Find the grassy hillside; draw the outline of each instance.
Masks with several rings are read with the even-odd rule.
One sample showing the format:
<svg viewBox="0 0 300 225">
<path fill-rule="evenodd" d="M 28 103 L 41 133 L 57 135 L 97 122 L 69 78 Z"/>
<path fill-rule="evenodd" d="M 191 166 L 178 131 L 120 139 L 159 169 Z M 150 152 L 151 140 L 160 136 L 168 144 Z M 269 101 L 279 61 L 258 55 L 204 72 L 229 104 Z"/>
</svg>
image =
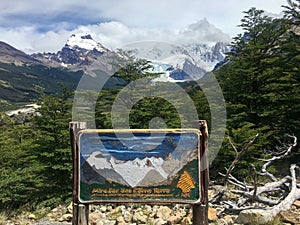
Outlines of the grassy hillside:
<svg viewBox="0 0 300 225">
<path fill-rule="evenodd" d="M 19 66 L 11 64 L 0 63 L 0 103 L 2 110 L 5 105 L 17 104 L 22 102 L 26 103 L 34 101 L 38 96 L 37 90 L 43 90 L 46 94 L 57 93 L 61 91 L 61 87 L 59 85 L 60 82 L 71 90 L 75 89 L 83 73 L 79 71 L 80 72 L 72 72 L 68 70 L 64 69 L 56 68 L 50 68 L 45 66 L 34 64 L 36 65 L 27 65 Z"/>
</svg>

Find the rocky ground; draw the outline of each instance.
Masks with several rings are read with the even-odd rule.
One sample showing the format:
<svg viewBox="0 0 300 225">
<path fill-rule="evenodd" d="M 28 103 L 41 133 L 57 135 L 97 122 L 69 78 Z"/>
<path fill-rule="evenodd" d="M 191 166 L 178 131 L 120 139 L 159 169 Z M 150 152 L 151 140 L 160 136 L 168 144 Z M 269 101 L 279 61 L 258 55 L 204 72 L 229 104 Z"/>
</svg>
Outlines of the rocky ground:
<svg viewBox="0 0 300 225">
<path fill-rule="evenodd" d="M 192 224 L 192 211 L 190 205 L 170 205 L 166 206 L 137 204 L 117 205 L 112 205 L 109 204 L 105 205 L 90 205 L 89 221 L 90 225 L 137 225 L 141 224 L 156 225 L 164 225 L 162 224 L 171 225 L 175 224 L 182 225 L 188 225 Z M 33 213 L 27 212 L 9 219 L 1 218 L 0 221 L 0 225 L 71 225 L 72 217 L 72 204 L 68 206 L 59 206 L 53 209 L 46 209 Z M 296 201 L 289 211 L 281 213 L 281 216 L 276 219 L 271 225 L 300 225 L 300 201 Z M 235 225 L 242 224 L 235 222 L 239 215 L 218 215 L 218 212 L 222 209 L 214 208 L 209 208 L 209 217 L 210 225 Z"/>
<path fill-rule="evenodd" d="M 90 225 L 137 225 L 141 224 L 152 225 L 192 225 L 192 210 L 190 205 L 158 205 L 136 204 L 127 204 L 123 205 L 111 204 L 104 204 L 102 205 L 90 205 L 89 210 L 89 221 Z M 9 218 L 3 214 L 0 214 L 0 225 L 71 225 L 72 217 L 72 204 L 67 205 L 61 205 L 52 209 L 46 208 L 33 212 L 24 212 Z M 250 220 L 259 221 L 264 220 L 268 216 L 261 213 L 265 210 L 258 211 L 252 210 L 244 211 L 244 213 L 229 214 L 224 212 L 222 208 L 217 206 L 209 205 L 208 216 L 210 225 L 230 225 L 247 224 Z M 279 216 L 271 223 L 271 222 L 266 223 L 266 225 L 300 225 L 300 200 L 296 200 L 288 211 L 281 212 Z M 218 188 L 209 189 L 209 200 L 218 192 Z M 237 198 L 237 196 L 228 196 L 231 198 Z M 256 225 L 261 223 L 256 222 L 251 225 Z"/>
</svg>

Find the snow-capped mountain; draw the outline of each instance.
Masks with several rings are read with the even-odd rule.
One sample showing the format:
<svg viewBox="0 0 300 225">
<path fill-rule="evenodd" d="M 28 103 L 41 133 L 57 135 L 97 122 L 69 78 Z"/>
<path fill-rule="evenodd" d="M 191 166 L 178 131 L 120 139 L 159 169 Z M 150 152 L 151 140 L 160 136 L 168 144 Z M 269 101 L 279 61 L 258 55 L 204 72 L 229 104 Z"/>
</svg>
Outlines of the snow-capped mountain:
<svg viewBox="0 0 300 225">
<path fill-rule="evenodd" d="M 163 73 L 160 77 L 156 78 L 156 81 L 177 81 L 195 80 L 200 78 L 206 73 L 212 71 L 217 64 L 225 58 L 225 52 L 230 51 L 229 44 L 220 42 L 213 45 L 195 43 L 181 46 L 164 42 L 152 41 L 147 42 L 141 42 L 128 45 L 122 47 L 124 51 L 128 50 L 132 51 L 137 57 L 149 60 L 154 67 L 148 71 L 155 73 Z M 34 58 L 50 66 L 63 66 L 73 70 L 78 70 L 91 71 L 91 69 L 104 69 L 108 58 L 119 57 L 118 54 L 106 48 L 101 44 L 95 41 L 90 34 L 73 34 L 67 41 L 61 50 L 56 53 L 40 53 L 32 55 Z"/>
<path fill-rule="evenodd" d="M 67 48 L 75 50 L 82 50 L 82 49 L 91 51 L 94 50 L 98 51 L 99 52 L 105 52 L 110 51 L 104 47 L 99 43 L 94 40 L 93 39 L 90 34 L 73 34 L 67 41 L 65 47 L 63 48 Z"/>
<path fill-rule="evenodd" d="M 79 69 L 84 65 L 91 65 L 94 61 L 99 59 L 103 54 L 111 52 L 109 50 L 99 43 L 94 40 L 93 39 L 90 34 L 73 34 L 67 41 L 61 50 L 56 53 L 43 53 L 33 54 L 32 56 L 37 59 L 51 66 L 61 66 L 68 67 L 72 69 Z"/>
<path fill-rule="evenodd" d="M 177 81 L 193 80 L 201 78 L 204 74 L 213 70 L 215 66 L 225 58 L 225 52 L 231 51 L 230 50 L 228 43 L 223 43 L 219 42 L 214 45 L 210 46 L 206 44 L 193 44 L 178 46 L 173 44 L 161 42 L 141 42 L 128 45 L 123 48 L 126 50 L 131 50 L 137 57 L 144 58 L 151 61 L 153 68 L 148 72 L 163 73 L 159 78 L 156 78 L 157 81 Z"/>
<path fill-rule="evenodd" d="M 132 187 L 136 186 L 142 182 L 149 172 L 155 172 L 160 178 L 161 176 L 163 180 L 158 179 L 156 180 L 158 183 L 163 181 L 167 179 L 169 174 L 166 173 L 162 166 L 164 162 L 163 158 L 153 157 L 141 159 L 137 158 L 131 161 L 126 161 L 118 160 L 113 157 L 108 158 L 110 159 L 104 157 L 101 152 L 95 151 L 87 158 L 86 162 L 91 166 L 103 177 L 106 179 Z M 124 168 L 128 168 L 125 171 Z M 107 171 L 110 171 L 108 174 Z M 110 172 L 114 171 L 113 173 Z"/>
</svg>

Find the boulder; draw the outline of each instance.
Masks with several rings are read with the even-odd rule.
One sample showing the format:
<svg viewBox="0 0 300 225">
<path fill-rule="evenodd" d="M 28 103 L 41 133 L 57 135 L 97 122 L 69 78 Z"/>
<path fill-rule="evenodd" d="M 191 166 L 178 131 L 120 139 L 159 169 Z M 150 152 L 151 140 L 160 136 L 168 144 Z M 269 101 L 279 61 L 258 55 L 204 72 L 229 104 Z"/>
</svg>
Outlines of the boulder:
<svg viewBox="0 0 300 225">
<path fill-rule="evenodd" d="M 280 215 L 282 219 L 282 221 L 294 224 L 300 224 L 300 216 L 299 212 L 295 211 L 290 211 L 291 210 L 287 211 L 282 211 L 281 210 Z"/>
<path fill-rule="evenodd" d="M 208 211 L 208 220 L 213 221 L 214 221 L 218 220 L 217 211 L 217 210 L 213 208 L 209 208 Z"/>
<path fill-rule="evenodd" d="M 73 215 L 69 213 L 62 215 L 58 221 L 61 222 L 71 222 L 72 220 Z"/>
<path fill-rule="evenodd" d="M 157 216 L 159 218 L 161 218 L 165 220 L 170 217 L 170 216 L 172 212 L 172 211 L 169 207 L 165 206 L 160 206 L 158 210 L 157 211 L 156 217 Z"/>
<path fill-rule="evenodd" d="M 250 224 L 265 225 L 269 225 L 274 219 L 272 215 L 267 211 L 262 209 L 247 209 L 249 210 L 245 210 L 241 211 L 236 221 L 235 221 L 236 223 L 245 224 Z"/>
<path fill-rule="evenodd" d="M 298 208 L 300 208 L 300 200 L 296 200 L 293 204 Z"/>
</svg>

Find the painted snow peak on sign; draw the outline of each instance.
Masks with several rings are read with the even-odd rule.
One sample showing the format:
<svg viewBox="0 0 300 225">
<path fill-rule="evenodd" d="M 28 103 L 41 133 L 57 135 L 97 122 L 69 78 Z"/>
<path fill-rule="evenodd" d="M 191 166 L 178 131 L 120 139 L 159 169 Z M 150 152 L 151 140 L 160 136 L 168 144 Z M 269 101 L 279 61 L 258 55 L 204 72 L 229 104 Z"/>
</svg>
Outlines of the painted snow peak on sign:
<svg viewBox="0 0 300 225">
<path fill-rule="evenodd" d="M 190 162 L 194 160 L 198 159 L 198 148 L 199 134 L 195 132 L 168 132 L 164 133 L 160 132 L 153 133 L 139 132 L 129 134 L 123 133 L 121 135 L 110 132 L 90 133 L 86 132 L 81 134 L 80 139 L 80 180 L 85 183 L 91 184 L 95 183 L 99 184 L 107 182 L 113 182 L 133 188 L 136 187 L 145 187 L 161 185 L 168 185 L 182 168 Z"/>
</svg>

